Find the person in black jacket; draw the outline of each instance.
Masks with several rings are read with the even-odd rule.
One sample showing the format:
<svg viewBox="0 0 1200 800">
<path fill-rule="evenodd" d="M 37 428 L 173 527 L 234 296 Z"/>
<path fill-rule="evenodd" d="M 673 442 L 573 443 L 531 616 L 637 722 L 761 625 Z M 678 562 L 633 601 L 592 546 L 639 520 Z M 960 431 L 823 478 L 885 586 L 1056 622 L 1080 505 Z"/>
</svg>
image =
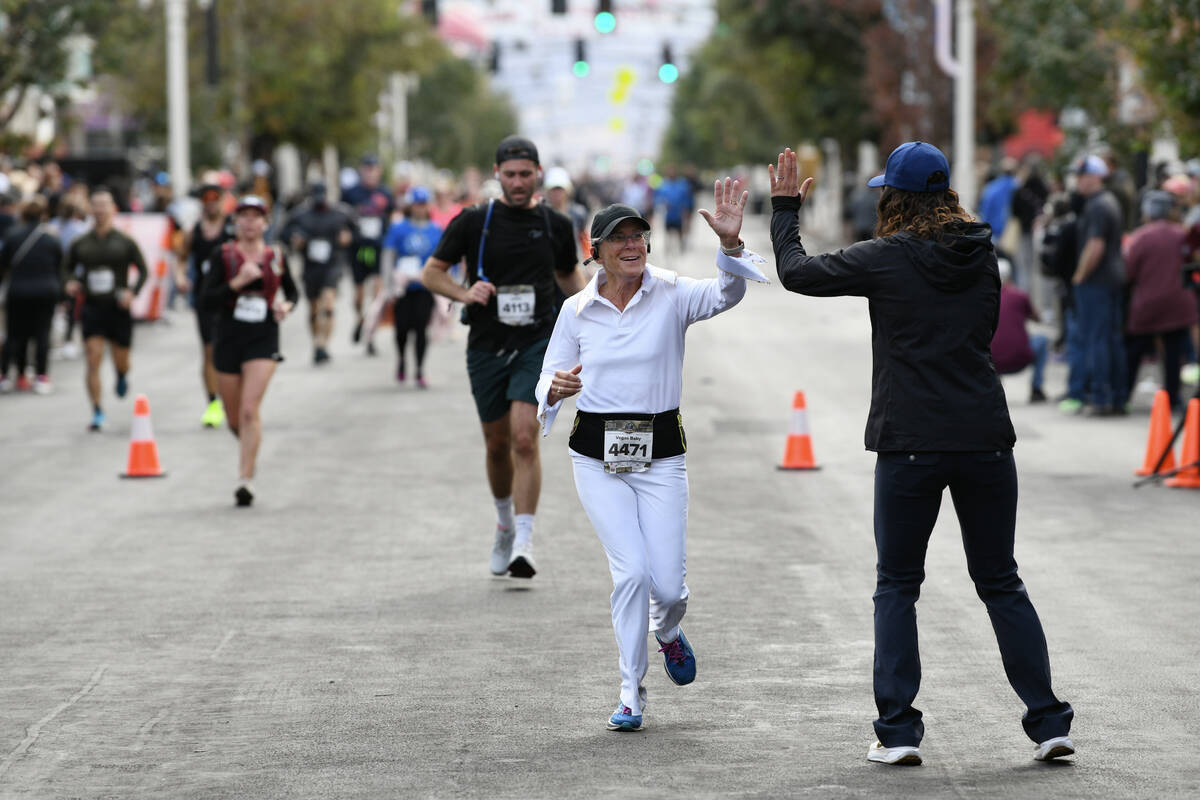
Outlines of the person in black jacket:
<svg viewBox="0 0 1200 800">
<path fill-rule="evenodd" d="M 921 712 L 912 706 L 921 682 L 915 608 L 924 574 L 925 551 L 947 486 L 960 522 L 969 573 L 992 621 L 1008 680 L 1028 709 L 1022 720 L 1027 735 L 1037 744 L 1035 759 L 1046 760 L 1072 754 L 1075 747 L 1067 736 L 1074 710 L 1052 692 L 1047 646 L 1041 624 L 1018 573 L 1013 554 L 1017 492 L 1016 471 L 1012 453 L 1015 436 L 1002 386 L 991 361 L 990 344 L 999 316 L 1000 280 L 989 227 L 972 219 L 949 186 L 949 165 L 944 155 L 932 145 L 910 141 L 889 156 L 884 175 L 871 179 L 869 186 L 882 186 L 876 238 L 827 255 L 808 256 L 799 238 L 798 212 L 813 181 L 800 183 L 796 156 L 789 148 L 770 169 L 772 204 L 771 234 L 780 280 L 787 290 L 814 296 L 862 296 L 868 299 L 872 326 L 873 390 L 866 430 L 866 448 L 876 452 L 874 525 L 878 559 L 875 601 L 874 691 L 879 717 L 873 725 L 879 741 L 868 751 L 869 760 L 889 764 L 919 764 L 923 726 Z"/>
<path fill-rule="evenodd" d="M 7 338 L 0 355 L 0 391 L 11 391 L 12 385 L 8 377 L 10 363 L 15 362 L 17 375 L 16 388 L 45 394 L 51 391 L 48 366 L 51 326 L 55 307 L 63 293 L 59 272 L 64 252 L 60 240 L 46 227 L 47 203 L 44 197 L 36 196 L 21 209 L 21 221 L 8 232 L 0 246 L 0 281 L 11 275 L 7 301 Z M 30 341 L 35 343 L 35 378 L 32 385 L 26 373 Z"/>
</svg>

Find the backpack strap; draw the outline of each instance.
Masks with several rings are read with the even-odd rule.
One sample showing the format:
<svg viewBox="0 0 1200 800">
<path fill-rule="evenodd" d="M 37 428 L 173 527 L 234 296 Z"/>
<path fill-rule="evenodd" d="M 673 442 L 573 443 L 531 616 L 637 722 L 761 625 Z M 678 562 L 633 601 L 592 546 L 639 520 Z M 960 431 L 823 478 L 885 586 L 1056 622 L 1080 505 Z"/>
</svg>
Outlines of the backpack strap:
<svg viewBox="0 0 1200 800">
<path fill-rule="evenodd" d="M 479 248 L 477 258 L 477 276 L 479 280 L 488 281 L 483 269 L 483 261 L 486 243 L 493 211 L 495 200 L 491 199 L 488 203 L 481 232 Z"/>
</svg>

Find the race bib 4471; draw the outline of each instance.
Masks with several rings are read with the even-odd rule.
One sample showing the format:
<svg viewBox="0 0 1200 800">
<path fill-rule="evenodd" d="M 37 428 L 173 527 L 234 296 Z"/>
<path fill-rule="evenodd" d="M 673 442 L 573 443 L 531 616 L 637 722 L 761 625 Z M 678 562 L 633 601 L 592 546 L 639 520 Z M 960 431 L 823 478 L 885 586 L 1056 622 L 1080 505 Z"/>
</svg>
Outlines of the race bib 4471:
<svg viewBox="0 0 1200 800">
<path fill-rule="evenodd" d="M 653 423 L 648 420 L 610 420 L 605 422 L 604 441 L 604 471 L 611 473 L 642 472 L 649 469 L 653 450 Z"/>
</svg>

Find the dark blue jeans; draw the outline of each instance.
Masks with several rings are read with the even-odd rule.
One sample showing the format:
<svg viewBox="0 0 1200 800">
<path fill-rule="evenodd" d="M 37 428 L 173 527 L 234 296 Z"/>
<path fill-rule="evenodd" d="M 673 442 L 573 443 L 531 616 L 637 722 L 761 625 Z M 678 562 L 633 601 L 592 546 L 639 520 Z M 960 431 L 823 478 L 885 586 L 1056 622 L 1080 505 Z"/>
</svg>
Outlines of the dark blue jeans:
<svg viewBox="0 0 1200 800">
<path fill-rule="evenodd" d="M 1074 326 L 1075 348 L 1069 348 L 1070 358 L 1068 380 L 1068 396 L 1098 407 L 1124 407 L 1128 398 L 1120 289 L 1084 283 L 1073 288 L 1074 308 L 1070 324 Z"/>
<path fill-rule="evenodd" d="M 879 717 L 873 724 L 878 738 L 887 747 L 919 745 L 924 731 L 921 712 L 913 707 L 921 679 L 915 606 L 923 579 L 927 545 L 938 514 L 944 489 L 949 487 L 960 525 L 969 573 L 990 617 L 1008 680 L 1027 708 L 1021 724 L 1035 743 L 1068 734 L 1074 710 L 1053 695 L 1046 641 L 1039 618 L 1018 575 L 1013 553 L 1018 479 L 1011 450 L 979 453 L 879 453 L 875 473 L 875 535 L 878 555 L 874 621 L 875 633 L 874 691 Z"/>
</svg>

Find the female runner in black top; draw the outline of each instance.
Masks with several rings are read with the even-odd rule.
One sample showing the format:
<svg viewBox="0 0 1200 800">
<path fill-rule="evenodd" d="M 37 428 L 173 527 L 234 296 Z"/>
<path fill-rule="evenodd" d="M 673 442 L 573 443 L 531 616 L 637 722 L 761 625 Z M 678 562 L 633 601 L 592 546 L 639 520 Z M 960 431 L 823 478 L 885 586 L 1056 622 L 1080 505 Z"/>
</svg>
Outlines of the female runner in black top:
<svg viewBox="0 0 1200 800">
<path fill-rule="evenodd" d="M 230 428 L 240 440 L 239 480 L 235 495 L 237 506 L 249 506 L 253 501 L 252 480 L 261 436 L 260 404 L 277 363 L 283 359 L 279 351 L 279 323 L 293 308 L 298 298 L 298 291 L 281 252 L 265 244 L 263 237 L 267 223 L 267 207 L 261 198 L 249 194 L 240 200 L 235 211 L 236 241 L 223 244 L 205 276 L 201 296 L 204 309 L 217 313 L 213 350 L 219 388 Z"/>
</svg>

